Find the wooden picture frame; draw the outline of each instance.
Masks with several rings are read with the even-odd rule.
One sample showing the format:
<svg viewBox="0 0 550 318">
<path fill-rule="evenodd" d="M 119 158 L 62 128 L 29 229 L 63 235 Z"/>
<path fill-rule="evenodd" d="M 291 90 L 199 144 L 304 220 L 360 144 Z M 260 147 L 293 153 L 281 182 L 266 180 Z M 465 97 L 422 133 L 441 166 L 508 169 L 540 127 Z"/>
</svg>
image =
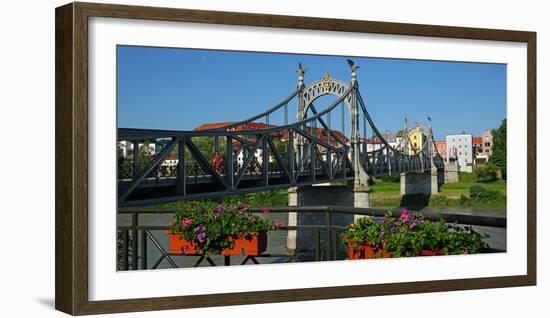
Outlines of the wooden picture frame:
<svg viewBox="0 0 550 318">
<path fill-rule="evenodd" d="M 411 24 L 272 15 L 229 12 L 223 12 L 74 2 L 56 9 L 56 160 L 56 208 L 55 233 L 56 237 L 55 306 L 57 310 L 76 315 L 233 305 L 401 294 L 536 285 L 536 33 L 532 32 Z M 519 42 L 527 44 L 527 155 L 527 256 L 527 275 L 397 283 L 351 286 L 314 288 L 151 298 L 143 299 L 120 299 L 100 301 L 90 301 L 88 295 L 89 278 L 88 273 L 88 68 L 88 20 L 92 17 L 103 17 L 217 24 L 331 31 L 357 32 L 398 35 Z"/>
</svg>

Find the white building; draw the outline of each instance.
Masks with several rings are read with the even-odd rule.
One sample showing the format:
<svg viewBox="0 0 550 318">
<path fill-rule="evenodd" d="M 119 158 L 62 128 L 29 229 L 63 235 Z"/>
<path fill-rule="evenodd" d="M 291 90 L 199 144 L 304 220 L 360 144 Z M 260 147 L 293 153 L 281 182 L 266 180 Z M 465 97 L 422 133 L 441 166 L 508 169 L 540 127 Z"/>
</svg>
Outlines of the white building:
<svg viewBox="0 0 550 318">
<path fill-rule="evenodd" d="M 134 146 L 133 142 L 129 141 L 118 141 L 118 146 L 122 153 L 122 156 L 124 159 L 128 159 L 133 157 L 133 150 Z M 154 155 L 156 152 L 156 144 L 154 143 L 148 143 L 148 152 L 150 156 Z M 139 143 L 139 148 L 141 148 L 145 145 L 143 143 Z"/>
<path fill-rule="evenodd" d="M 245 151 L 248 151 L 244 149 L 237 154 L 237 167 L 240 168 L 243 166 L 245 159 Z M 256 149 L 254 156 L 257 159 L 259 164 L 262 164 L 263 160 L 262 151 L 262 149 Z M 270 160 L 271 162 L 271 157 Z"/>
<path fill-rule="evenodd" d="M 463 133 L 461 134 L 454 134 L 446 136 L 447 151 L 448 161 L 457 161 L 461 172 L 472 172 L 472 170 L 474 159 L 473 149 L 472 142 L 472 135 Z"/>
</svg>

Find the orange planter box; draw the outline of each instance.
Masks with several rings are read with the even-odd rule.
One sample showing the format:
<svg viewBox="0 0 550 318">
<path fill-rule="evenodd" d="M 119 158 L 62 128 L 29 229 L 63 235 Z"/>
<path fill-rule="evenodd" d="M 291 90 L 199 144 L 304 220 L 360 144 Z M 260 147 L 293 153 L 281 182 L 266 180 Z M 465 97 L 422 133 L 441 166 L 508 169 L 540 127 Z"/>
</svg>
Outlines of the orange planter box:
<svg viewBox="0 0 550 318">
<path fill-rule="evenodd" d="M 199 254 L 199 251 L 196 245 L 192 242 L 182 239 L 180 239 L 180 234 L 173 234 L 168 231 L 166 232 L 167 234 L 169 239 L 170 253 L 175 254 L 184 254 L 184 250 L 186 254 Z"/>
<path fill-rule="evenodd" d="M 241 237 L 237 239 L 234 239 L 234 247 L 230 249 L 228 247 L 221 252 L 222 255 L 244 255 L 257 256 L 266 251 L 267 245 L 267 234 L 264 230 L 257 235 L 253 235 L 248 239 Z M 170 247 L 170 252 L 173 254 L 192 254 L 199 255 L 203 253 L 197 248 L 196 244 L 180 238 L 180 234 L 173 234 L 167 231 Z"/>
<path fill-rule="evenodd" d="M 356 249 L 353 243 L 348 243 L 348 259 L 353 260 L 363 259 L 386 258 L 392 258 L 391 254 L 383 250 L 379 249 L 375 251 L 371 245 L 363 244 L 359 244 Z"/>
<path fill-rule="evenodd" d="M 224 249 L 222 252 L 223 255 L 246 255 L 255 256 L 259 255 L 265 251 L 267 247 L 267 233 L 264 231 L 256 235 L 252 235 L 249 239 L 242 237 L 234 240 L 234 244 L 233 248 L 229 249 Z"/>
<path fill-rule="evenodd" d="M 419 256 L 440 256 L 445 255 L 444 251 L 440 250 L 420 250 L 422 251 L 418 251 L 417 254 Z"/>
</svg>

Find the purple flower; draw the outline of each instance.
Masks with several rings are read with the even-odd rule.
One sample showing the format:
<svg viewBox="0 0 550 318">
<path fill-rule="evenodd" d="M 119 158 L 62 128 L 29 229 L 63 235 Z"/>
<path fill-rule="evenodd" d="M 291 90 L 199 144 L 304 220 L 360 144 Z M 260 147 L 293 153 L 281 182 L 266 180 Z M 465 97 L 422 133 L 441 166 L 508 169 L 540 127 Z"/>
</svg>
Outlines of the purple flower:
<svg viewBox="0 0 550 318">
<path fill-rule="evenodd" d="M 206 233 L 204 232 L 202 232 L 198 234 L 197 235 L 196 237 L 199 242 L 202 243 L 204 242 L 206 237 Z"/>
<path fill-rule="evenodd" d="M 217 205 L 214 210 L 216 214 L 220 215 L 219 214 L 223 211 L 223 206 L 221 205 Z"/>
</svg>

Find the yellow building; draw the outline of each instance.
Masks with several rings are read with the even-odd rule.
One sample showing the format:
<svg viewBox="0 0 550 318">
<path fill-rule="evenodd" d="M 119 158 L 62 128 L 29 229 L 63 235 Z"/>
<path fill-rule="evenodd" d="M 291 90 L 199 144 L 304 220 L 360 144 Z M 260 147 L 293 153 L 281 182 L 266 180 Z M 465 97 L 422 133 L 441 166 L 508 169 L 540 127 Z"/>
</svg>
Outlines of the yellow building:
<svg viewBox="0 0 550 318">
<path fill-rule="evenodd" d="M 409 143 L 408 147 L 409 151 L 409 155 L 413 155 L 421 151 L 423 143 L 424 143 L 426 136 L 422 131 L 422 130 L 419 124 L 417 123 L 414 128 L 412 128 L 409 132 Z"/>
</svg>

